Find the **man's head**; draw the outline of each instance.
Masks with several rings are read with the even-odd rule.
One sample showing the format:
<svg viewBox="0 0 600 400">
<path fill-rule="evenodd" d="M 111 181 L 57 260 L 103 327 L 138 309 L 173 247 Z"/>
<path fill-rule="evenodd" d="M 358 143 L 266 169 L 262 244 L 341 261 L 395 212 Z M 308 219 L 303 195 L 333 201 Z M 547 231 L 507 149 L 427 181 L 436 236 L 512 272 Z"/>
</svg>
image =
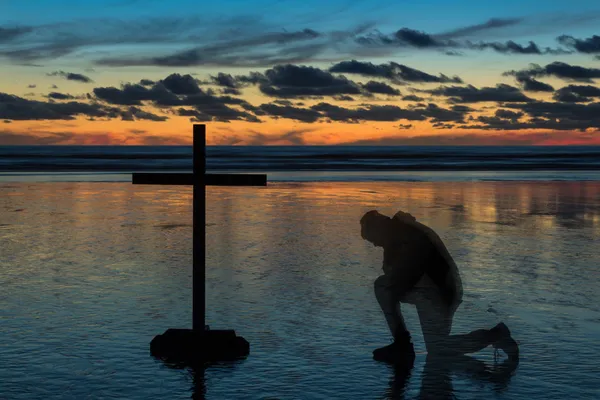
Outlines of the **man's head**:
<svg viewBox="0 0 600 400">
<path fill-rule="evenodd" d="M 391 220 L 390 218 L 380 213 L 376 210 L 372 210 L 363 215 L 360 221 L 361 227 L 361 237 L 377 246 L 383 246 L 386 241 L 389 224 Z"/>
</svg>

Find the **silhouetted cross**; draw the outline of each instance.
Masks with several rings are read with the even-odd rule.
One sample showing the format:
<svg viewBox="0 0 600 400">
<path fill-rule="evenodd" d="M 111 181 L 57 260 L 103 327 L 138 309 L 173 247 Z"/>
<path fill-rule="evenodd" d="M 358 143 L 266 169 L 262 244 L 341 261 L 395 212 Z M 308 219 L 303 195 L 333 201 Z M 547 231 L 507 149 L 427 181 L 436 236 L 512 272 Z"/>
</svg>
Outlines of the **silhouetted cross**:
<svg viewBox="0 0 600 400">
<path fill-rule="evenodd" d="M 205 260 L 206 192 L 205 185 L 230 186 L 267 186 L 267 176 L 263 174 L 205 174 L 206 168 L 206 128 L 204 124 L 195 124 L 193 128 L 193 173 L 133 173 L 132 184 L 175 185 L 193 185 L 193 330 L 205 330 Z"/>
</svg>

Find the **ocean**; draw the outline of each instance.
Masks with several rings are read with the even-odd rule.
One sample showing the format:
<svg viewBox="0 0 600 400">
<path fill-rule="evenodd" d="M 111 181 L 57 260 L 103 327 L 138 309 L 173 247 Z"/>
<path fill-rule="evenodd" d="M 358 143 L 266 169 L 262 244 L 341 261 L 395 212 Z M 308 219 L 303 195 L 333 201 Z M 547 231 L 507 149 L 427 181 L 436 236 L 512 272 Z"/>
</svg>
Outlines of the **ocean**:
<svg viewBox="0 0 600 400">
<path fill-rule="evenodd" d="M 600 169 L 600 147 L 568 146 L 512 146 L 492 147 L 442 146 L 438 147 L 412 146 L 398 147 L 382 146 L 207 146 L 207 171 L 269 172 L 272 180 L 302 180 L 306 181 L 323 180 L 351 181 L 386 180 L 402 181 L 515 179 L 540 180 L 597 180 Z M 89 172 L 111 174 L 151 171 L 177 172 L 192 171 L 192 146 L 0 146 L 0 175 L 5 176 L 36 174 L 60 173 L 64 176 Z"/>
<path fill-rule="evenodd" d="M 191 328 L 192 268 L 191 187 L 132 185 L 131 171 L 191 171 L 191 148 L 31 147 L 1 148 L 0 154 L 0 266 L 0 399 L 415 399 L 419 398 L 498 399 L 598 399 L 600 384 L 600 252 L 600 181 L 596 171 L 598 148 L 542 148 L 512 156 L 506 148 L 463 148 L 460 156 L 445 148 L 357 148 L 354 153 L 342 148 L 208 148 L 209 171 L 267 172 L 267 187 L 207 187 L 206 261 L 207 323 L 214 329 L 233 329 L 251 343 L 248 359 L 212 366 L 203 371 L 172 368 L 150 356 L 149 342 L 168 328 Z M 490 347 L 449 364 L 428 360 L 415 306 L 401 305 L 418 356 L 409 377 L 371 359 L 373 349 L 389 344 L 391 339 L 373 292 L 373 282 L 381 273 L 382 251 L 360 238 L 360 216 L 373 208 L 389 216 L 402 209 L 438 232 L 458 266 L 466 295 L 453 320 L 452 334 L 461 334 L 505 322 L 520 346 L 519 366 L 507 370 Z M 548 168 L 515 170 L 514 166 L 528 163 Z M 400 152 L 430 156 L 399 157 Z M 153 161 L 151 154 L 163 155 L 161 161 Z M 457 163 L 470 169 L 453 170 Z M 137 150 L 136 159 L 125 156 Z"/>
</svg>

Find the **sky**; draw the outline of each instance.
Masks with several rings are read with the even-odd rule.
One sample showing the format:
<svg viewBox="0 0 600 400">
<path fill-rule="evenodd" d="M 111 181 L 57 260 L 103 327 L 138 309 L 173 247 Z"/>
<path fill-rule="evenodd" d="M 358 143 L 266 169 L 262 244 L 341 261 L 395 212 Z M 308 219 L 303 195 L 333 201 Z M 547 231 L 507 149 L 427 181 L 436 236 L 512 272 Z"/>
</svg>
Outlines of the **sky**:
<svg viewBox="0 0 600 400">
<path fill-rule="evenodd" d="M 192 123 L 207 123 L 208 144 L 219 145 L 600 145 L 600 5 L 595 1 L 506 0 L 501 2 L 429 0 L 319 0 L 231 0 L 209 1 L 120 0 L 0 0 L 0 145 L 168 145 L 191 144 Z"/>
</svg>

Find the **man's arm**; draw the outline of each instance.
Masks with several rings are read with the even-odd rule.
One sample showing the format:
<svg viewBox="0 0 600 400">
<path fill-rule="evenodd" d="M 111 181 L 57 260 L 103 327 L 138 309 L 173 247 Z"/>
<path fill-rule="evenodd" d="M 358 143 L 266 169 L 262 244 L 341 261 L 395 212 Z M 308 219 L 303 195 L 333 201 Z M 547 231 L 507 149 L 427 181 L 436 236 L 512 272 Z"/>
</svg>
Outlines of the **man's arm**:
<svg viewBox="0 0 600 400">
<path fill-rule="evenodd" d="M 388 278 L 389 286 L 400 296 L 404 295 L 414 288 L 425 273 L 425 269 L 423 263 L 418 261 L 422 260 L 416 252 L 416 248 L 408 244 L 398 245 L 384 249 L 384 260 L 383 269 L 385 274 Z"/>
</svg>

